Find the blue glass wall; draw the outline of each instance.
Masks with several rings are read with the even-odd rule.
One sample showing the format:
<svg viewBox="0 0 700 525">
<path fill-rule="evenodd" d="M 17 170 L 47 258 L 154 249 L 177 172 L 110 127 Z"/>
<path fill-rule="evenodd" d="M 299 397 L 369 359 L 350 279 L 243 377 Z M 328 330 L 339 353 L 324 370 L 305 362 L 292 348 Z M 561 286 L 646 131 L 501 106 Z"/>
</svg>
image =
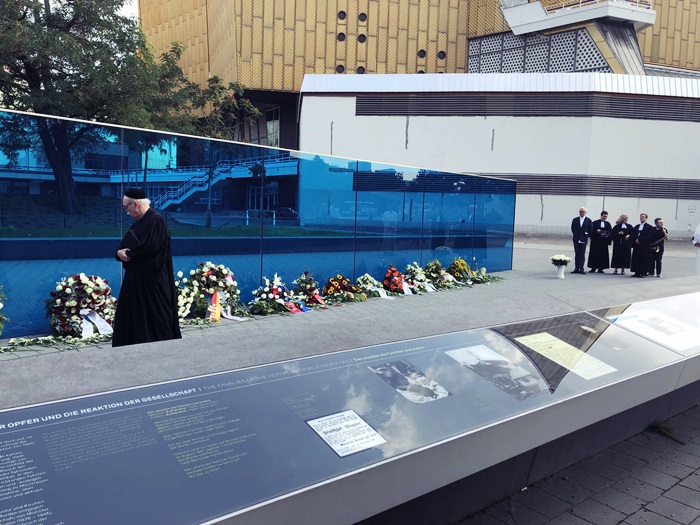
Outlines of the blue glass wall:
<svg viewBox="0 0 700 525">
<path fill-rule="evenodd" d="M 120 265 L 114 258 L 115 248 L 132 221 L 120 208 L 124 189 L 134 186 L 145 187 L 153 206 L 167 218 L 173 239 L 174 269 L 186 272 L 204 260 L 227 265 L 235 272 L 245 302 L 263 278 L 278 273 L 288 285 L 307 269 L 321 282 L 338 273 L 354 279 L 367 272 L 379 279 L 391 263 L 402 269 L 412 261 L 423 265 L 435 258 L 447 266 L 458 255 L 493 272 L 511 269 L 516 184 L 511 181 L 304 153 L 250 145 L 7 112 L 0 112 L 0 283 L 8 297 L 4 313 L 11 318 L 2 337 L 12 337 L 46 333 L 49 325 L 43 315 L 43 305 L 57 280 L 71 273 L 85 272 L 109 279 L 115 295 L 119 293 Z"/>
</svg>

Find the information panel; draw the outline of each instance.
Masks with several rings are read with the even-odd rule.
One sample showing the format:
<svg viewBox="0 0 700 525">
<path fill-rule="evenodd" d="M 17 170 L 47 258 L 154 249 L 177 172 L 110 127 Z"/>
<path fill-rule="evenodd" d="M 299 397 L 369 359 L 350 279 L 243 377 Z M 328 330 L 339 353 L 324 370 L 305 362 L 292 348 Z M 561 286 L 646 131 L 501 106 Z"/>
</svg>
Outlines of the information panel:
<svg viewBox="0 0 700 525">
<path fill-rule="evenodd" d="M 0 412 L 0 525 L 82 525 L 197 524 L 242 511 L 249 507 L 493 423 L 683 358 L 676 353 L 595 316 L 583 313 L 535 321 L 396 343 L 36 406 Z"/>
</svg>

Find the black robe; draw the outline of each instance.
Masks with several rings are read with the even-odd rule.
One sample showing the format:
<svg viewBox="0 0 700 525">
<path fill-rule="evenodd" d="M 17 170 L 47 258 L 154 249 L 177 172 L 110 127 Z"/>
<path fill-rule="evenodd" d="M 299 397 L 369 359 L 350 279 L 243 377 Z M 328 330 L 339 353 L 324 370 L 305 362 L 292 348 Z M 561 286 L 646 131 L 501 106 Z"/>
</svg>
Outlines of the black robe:
<svg viewBox="0 0 700 525">
<path fill-rule="evenodd" d="M 597 220 L 592 222 L 590 233 L 591 244 L 589 252 L 588 263 L 588 268 L 595 269 L 605 269 L 610 268 L 609 259 L 609 252 L 608 247 L 611 241 L 611 235 L 612 229 L 611 224 L 607 221 Z"/>
<path fill-rule="evenodd" d="M 170 234 L 163 216 L 149 208 L 141 219 L 135 222 L 120 243 L 119 249 L 128 248 L 127 255 L 131 257 L 130 262 L 123 262 L 124 276 L 118 300 L 114 324 L 113 347 L 141 343 L 181 338 L 178 315 L 177 296 L 174 281 Z"/>
<path fill-rule="evenodd" d="M 647 275 L 650 266 L 651 254 L 651 241 L 654 227 L 646 223 L 641 233 L 639 229 L 641 223 L 633 228 L 633 234 L 630 238 L 633 251 L 631 261 L 631 271 L 636 274 Z"/>
<path fill-rule="evenodd" d="M 631 257 L 631 237 L 627 239 L 624 237 L 633 235 L 633 227 L 628 224 L 622 223 L 621 223 L 614 226 L 611 234 L 613 249 L 611 264 L 611 268 L 620 268 L 625 269 L 630 267 Z"/>
</svg>

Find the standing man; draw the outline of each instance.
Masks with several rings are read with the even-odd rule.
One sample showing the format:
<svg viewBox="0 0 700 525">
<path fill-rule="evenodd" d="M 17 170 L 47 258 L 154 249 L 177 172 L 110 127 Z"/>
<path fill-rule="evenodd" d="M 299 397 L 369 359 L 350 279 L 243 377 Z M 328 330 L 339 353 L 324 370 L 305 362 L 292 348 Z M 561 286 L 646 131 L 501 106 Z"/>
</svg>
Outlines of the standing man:
<svg viewBox="0 0 700 525">
<path fill-rule="evenodd" d="M 601 211 L 600 219 L 592 222 L 590 234 L 591 244 L 588 261 L 589 273 L 597 272 L 604 273 L 604 269 L 610 268 L 609 260 L 609 246 L 611 242 L 611 236 L 612 228 L 611 223 L 607 221 L 608 215 L 608 211 Z"/>
<path fill-rule="evenodd" d="M 637 277 L 641 278 L 646 277 L 651 263 L 651 251 L 652 227 L 646 223 L 648 216 L 645 212 L 640 215 L 640 224 L 634 227 L 630 238 L 632 243 L 633 252 L 632 253 L 631 265 L 632 277 Z"/>
<path fill-rule="evenodd" d="M 586 249 L 591 227 L 591 220 L 586 217 L 587 210 L 584 206 L 579 209 L 579 217 L 575 217 L 572 221 L 571 228 L 575 254 L 575 269 L 570 273 L 576 273 L 585 275 L 584 266 Z"/>
<path fill-rule="evenodd" d="M 124 275 L 117 304 L 112 345 L 114 347 L 133 344 L 181 338 L 178 315 L 177 298 L 174 281 L 170 234 L 164 218 L 150 207 L 150 201 L 143 190 L 137 188 L 127 189 L 122 200 L 124 210 L 135 221 L 122 240 L 116 253 L 116 259 L 122 263 Z"/>
<path fill-rule="evenodd" d="M 649 271 L 649 275 L 653 276 L 655 272 L 657 278 L 661 278 L 662 260 L 664 249 L 664 241 L 669 239 L 668 230 L 663 227 L 663 218 L 655 218 L 655 227 L 652 231 L 651 248 L 651 262 Z"/>
</svg>

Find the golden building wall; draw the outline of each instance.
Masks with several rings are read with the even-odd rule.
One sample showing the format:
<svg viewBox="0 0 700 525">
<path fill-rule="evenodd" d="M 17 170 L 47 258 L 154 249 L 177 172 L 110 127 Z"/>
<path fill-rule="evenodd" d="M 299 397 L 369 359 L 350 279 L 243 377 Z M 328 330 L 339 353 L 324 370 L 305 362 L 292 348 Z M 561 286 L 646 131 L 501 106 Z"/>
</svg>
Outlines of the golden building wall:
<svg viewBox="0 0 700 525">
<path fill-rule="evenodd" d="M 469 26 L 468 37 L 471 38 L 510 31 L 510 28 L 505 20 L 499 1 L 500 0 L 471 0 L 469 3 Z"/>
<path fill-rule="evenodd" d="M 185 52 L 180 65 L 189 80 L 204 84 L 208 76 L 208 50 L 206 8 L 207 0 L 139 0 L 139 11 L 142 27 L 148 38 L 149 43 L 154 47 L 158 55 L 170 49 L 172 42 L 181 42 L 185 47 Z"/>
<path fill-rule="evenodd" d="M 655 0 L 653 6 L 657 14 L 656 23 L 651 27 L 637 34 L 645 63 L 666 66 L 700 70 L 700 26 L 698 0 Z"/>
<path fill-rule="evenodd" d="M 150 43 L 159 49 L 166 49 L 174 39 L 186 45 L 183 67 L 191 80 L 203 83 L 209 75 L 219 75 L 226 81 L 239 81 L 248 89 L 300 91 L 304 73 L 335 73 L 341 66 L 344 72 L 352 74 L 362 70 L 367 73 L 467 72 L 467 36 L 469 28 L 469 0 L 193 0 L 141 0 L 139 8 L 143 27 Z"/>
</svg>

